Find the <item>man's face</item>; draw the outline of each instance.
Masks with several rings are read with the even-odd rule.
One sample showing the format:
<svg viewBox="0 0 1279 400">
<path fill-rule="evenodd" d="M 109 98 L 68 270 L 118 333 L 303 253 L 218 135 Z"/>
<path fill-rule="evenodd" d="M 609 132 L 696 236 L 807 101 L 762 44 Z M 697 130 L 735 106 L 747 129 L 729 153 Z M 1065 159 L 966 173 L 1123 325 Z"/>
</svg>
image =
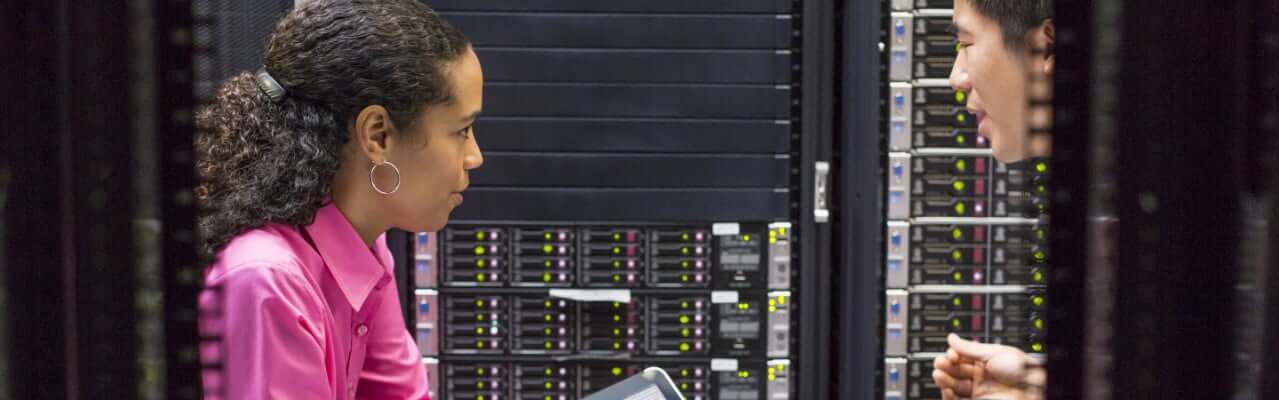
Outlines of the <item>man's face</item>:
<svg viewBox="0 0 1279 400">
<path fill-rule="evenodd" d="M 949 78 L 950 85 L 957 90 L 968 92 L 967 109 L 978 118 L 978 134 L 990 140 L 994 155 L 999 161 L 1010 162 L 1019 161 L 1029 156 L 1027 120 L 1028 102 L 1027 90 L 1028 82 L 1034 71 L 1046 71 L 1043 57 L 1031 57 L 1029 48 L 1034 45 L 1028 42 L 1024 54 L 1012 51 L 1005 44 L 1001 29 L 996 20 L 978 12 L 968 0 L 957 0 L 954 4 L 953 20 L 961 49 L 958 54 Z M 1027 40 L 1038 39 L 1037 32 L 1032 31 Z"/>
</svg>

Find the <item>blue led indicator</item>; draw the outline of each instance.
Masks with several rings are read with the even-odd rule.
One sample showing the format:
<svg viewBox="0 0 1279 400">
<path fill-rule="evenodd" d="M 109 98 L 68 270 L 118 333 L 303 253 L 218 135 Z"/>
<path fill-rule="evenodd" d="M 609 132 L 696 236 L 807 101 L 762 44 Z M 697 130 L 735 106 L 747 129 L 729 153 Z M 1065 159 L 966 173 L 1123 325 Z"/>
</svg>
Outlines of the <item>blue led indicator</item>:
<svg viewBox="0 0 1279 400">
<path fill-rule="evenodd" d="M 893 232 L 890 236 L 890 241 L 892 245 L 892 246 L 897 247 L 901 245 L 902 241 L 900 232 Z"/>
</svg>

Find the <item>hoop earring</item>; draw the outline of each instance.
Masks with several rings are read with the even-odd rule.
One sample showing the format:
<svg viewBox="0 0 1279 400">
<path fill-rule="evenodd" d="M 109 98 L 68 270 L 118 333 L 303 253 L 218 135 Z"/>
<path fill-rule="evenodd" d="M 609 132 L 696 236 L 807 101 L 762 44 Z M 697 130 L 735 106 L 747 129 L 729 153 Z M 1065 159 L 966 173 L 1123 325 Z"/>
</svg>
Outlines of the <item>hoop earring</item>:
<svg viewBox="0 0 1279 400">
<path fill-rule="evenodd" d="M 377 192 L 384 195 L 390 195 L 396 193 L 400 187 L 401 179 L 400 171 L 396 165 L 388 161 L 385 161 L 381 164 L 374 164 L 369 173 L 370 183 L 373 189 Z M 389 165 L 395 173 L 396 179 L 395 187 L 388 192 L 381 189 L 377 186 L 374 175 L 377 168 L 384 165 Z"/>
</svg>

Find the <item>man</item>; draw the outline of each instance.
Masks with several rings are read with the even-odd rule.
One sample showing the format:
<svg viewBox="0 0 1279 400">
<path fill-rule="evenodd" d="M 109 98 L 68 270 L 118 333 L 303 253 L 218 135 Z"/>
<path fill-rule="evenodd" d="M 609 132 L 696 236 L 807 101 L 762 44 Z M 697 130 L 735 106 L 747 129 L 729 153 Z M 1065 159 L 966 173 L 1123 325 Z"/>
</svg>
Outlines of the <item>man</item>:
<svg viewBox="0 0 1279 400">
<path fill-rule="evenodd" d="M 1051 138 L 1045 134 L 1033 134 L 1030 125 L 1047 125 L 1046 110 L 1031 111 L 1030 96 L 1046 97 L 1054 64 L 1051 48 L 1055 36 L 1051 0 L 955 0 L 953 22 L 960 49 L 949 79 L 952 88 L 968 93 L 967 109 L 978 119 L 978 134 L 990 141 L 995 158 L 1003 162 L 1016 162 L 1028 157 L 1045 156 L 1051 152 Z M 950 347 L 946 354 L 936 358 L 933 378 L 941 388 L 945 400 L 958 400 L 960 396 L 981 399 L 1040 399 L 1046 378 L 1041 364 L 1020 350 L 1006 346 L 977 343 L 951 335 L 948 339 Z"/>
</svg>

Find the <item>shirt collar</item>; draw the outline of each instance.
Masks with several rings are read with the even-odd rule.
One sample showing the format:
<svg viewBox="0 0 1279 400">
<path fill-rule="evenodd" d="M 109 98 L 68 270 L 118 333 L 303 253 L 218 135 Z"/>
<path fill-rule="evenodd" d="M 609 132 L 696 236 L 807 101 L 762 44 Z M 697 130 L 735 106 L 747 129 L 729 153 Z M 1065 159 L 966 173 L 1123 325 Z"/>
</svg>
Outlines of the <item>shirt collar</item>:
<svg viewBox="0 0 1279 400">
<path fill-rule="evenodd" d="M 330 202 L 318 210 L 313 223 L 305 228 L 324 262 L 351 306 L 356 310 L 360 310 L 365 301 L 385 277 L 389 279 L 391 260 L 384 259 L 385 235 L 381 235 L 377 238 L 373 249 L 368 248 L 348 220 L 334 203 Z"/>
</svg>

